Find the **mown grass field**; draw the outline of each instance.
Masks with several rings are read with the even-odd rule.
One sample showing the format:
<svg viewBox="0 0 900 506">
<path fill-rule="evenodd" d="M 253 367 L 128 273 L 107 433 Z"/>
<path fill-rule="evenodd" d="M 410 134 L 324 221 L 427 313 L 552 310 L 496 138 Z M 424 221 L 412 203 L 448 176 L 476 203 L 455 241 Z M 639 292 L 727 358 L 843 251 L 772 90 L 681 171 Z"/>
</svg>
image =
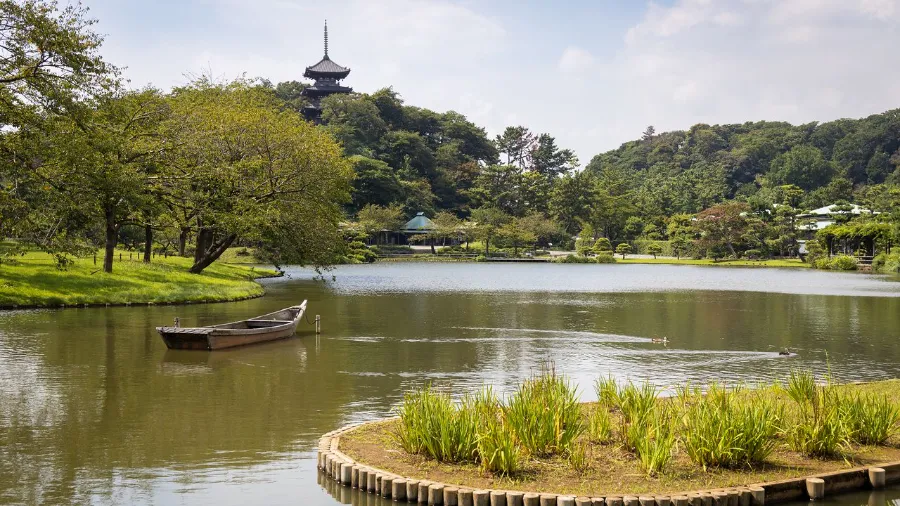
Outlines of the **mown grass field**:
<svg viewBox="0 0 900 506">
<path fill-rule="evenodd" d="M 97 304 L 208 302 L 236 300 L 259 296 L 264 293 L 263 287 L 252 279 L 277 275 L 273 270 L 217 262 L 198 275 L 187 273 L 192 259 L 176 257 L 153 257 L 151 264 L 143 264 L 138 253 L 133 253 L 133 260 L 129 260 L 129 252 L 122 252 L 122 261 L 116 257 L 113 274 L 102 273 L 102 255 L 98 255 L 96 266 L 92 257 L 78 259 L 64 270 L 58 270 L 51 255 L 40 252 L 28 252 L 23 255 L 4 257 L 0 267 L 0 307 L 34 307 L 68 305 Z"/>
<path fill-rule="evenodd" d="M 684 265 L 718 266 L 733 267 L 778 267 L 809 268 L 809 264 L 797 259 L 744 260 L 720 260 L 684 258 L 678 259 L 669 257 L 649 258 L 637 258 L 628 256 L 623 260 L 621 255 L 615 255 L 617 263 L 628 264 L 661 264 Z"/>
</svg>

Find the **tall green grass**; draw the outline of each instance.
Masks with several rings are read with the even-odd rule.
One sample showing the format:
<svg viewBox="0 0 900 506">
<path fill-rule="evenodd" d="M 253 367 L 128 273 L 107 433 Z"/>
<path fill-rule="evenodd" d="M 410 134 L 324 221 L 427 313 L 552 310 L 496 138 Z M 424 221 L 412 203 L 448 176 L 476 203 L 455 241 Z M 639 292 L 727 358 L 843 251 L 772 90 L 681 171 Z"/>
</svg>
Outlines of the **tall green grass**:
<svg viewBox="0 0 900 506">
<path fill-rule="evenodd" d="M 567 379 L 557 374 L 552 367 L 544 367 L 540 374 L 522 383 L 517 391 L 509 398 L 505 410 L 505 418 L 521 445 L 531 454 L 537 456 L 546 456 L 567 452 L 575 440 L 585 429 L 581 413 L 577 391 Z"/>
<path fill-rule="evenodd" d="M 842 404 L 842 416 L 849 427 L 851 440 L 860 444 L 875 445 L 883 444 L 900 429 L 900 407 L 891 404 L 885 396 L 877 397 L 873 395 L 857 395 L 852 398 L 846 397 Z"/>
<path fill-rule="evenodd" d="M 590 441 L 597 443 L 606 443 L 612 439 L 612 420 L 608 408 L 604 405 L 600 404 L 589 413 L 588 428 L 588 434 Z"/>
<path fill-rule="evenodd" d="M 823 385 L 817 385 L 811 371 L 792 371 L 785 390 L 797 407 L 796 419 L 789 426 L 785 432 L 791 448 L 810 457 L 825 458 L 839 455 L 850 441 L 851 429 L 842 415 L 844 399 L 830 381 Z"/>
<path fill-rule="evenodd" d="M 740 401 L 735 393 L 713 383 L 704 395 L 688 394 L 682 397 L 685 405 L 682 420 L 683 429 L 681 440 L 689 457 L 705 470 L 711 467 L 736 467 L 763 462 L 775 450 L 784 408 L 761 396 L 756 396 L 746 401 Z"/>
<path fill-rule="evenodd" d="M 461 462 L 475 460 L 478 445 L 478 416 L 473 398 L 467 396 L 460 405 L 455 404 L 448 394 L 436 391 L 428 384 L 423 388 L 407 393 L 399 409 L 400 423 L 397 428 L 396 437 L 400 445 L 409 453 L 426 455 L 440 462 Z"/>
<path fill-rule="evenodd" d="M 474 409 L 478 422 L 477 452 L 483 470 L 504 475 L 514 474 L 519 470 L 521 458 L 521 451 L 513 432 L 506 422 L 505 415 L 500 402 L 488 386 L 475 396 Z"/>
<path fill-rule="evenodd" d="M 632 421 L 625 430 L 626 443 L 638 457 L 641 467 L 648 475 L 654 476 L 662 472 L 671 461 L 674 455 L 676 440 L 674 425 L 674 412 L 667 406 L 658 406 Z"/>
</svg>

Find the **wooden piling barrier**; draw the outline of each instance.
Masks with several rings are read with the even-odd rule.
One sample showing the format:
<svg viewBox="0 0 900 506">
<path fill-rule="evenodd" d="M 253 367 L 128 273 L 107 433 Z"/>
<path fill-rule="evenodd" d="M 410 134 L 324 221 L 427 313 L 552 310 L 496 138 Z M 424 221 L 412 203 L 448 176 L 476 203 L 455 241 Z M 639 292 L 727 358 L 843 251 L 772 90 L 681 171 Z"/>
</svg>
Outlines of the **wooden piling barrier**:
<svg viewBox="0 0 900 506">
<path fill-rule="evenodd" d="M 370 469 L 367 469 L 367 491 L 370 493 L 376 493 L 377 487 L 377 473 Z"/>
<path fill-rule="evenodd" d="M 523 502 L 524 506 L 540 506 L 540 494 L 534 493 L 526 493 L 523 497 Z"/>
<path fill-rule="evenodd" d="M 506 493 L 503 491 L 491 491 L 490 496 L 490 506 L 506 506 L 507 504 L 506 497 Z"/>
<path fill-rule="evenodd" d="M 738 490 L 739 496 L 739 506 L 751 506 L 752 500 L 752 494 L 750 490 L 746 488 L 742 488 Z"/>
<path fill-rule="evenodd" d="M 351 476 L 350 487 L 355 489 L 358 488 L 359 480 L 359 466 L 353 465 L 351 468 Z"/>
<path fill-rule="evenodd" d="M 417 500 L 418 504 L 423 504 L 428 502 L 429 492 L 429 488 L 432 483 L 429 481 L 420 481 L 418 485 Z"/>
<path fill-rule="evenodd" d="M 429 485 L 428 490 L 428 506 L 442 506 L 443 502 L 443 493 L 444 485 L 442 484 L 437 483 Z"/>
<path fill-rule="evenodd" d="M 761 487 L 755 486 L 749 488 L 751 495 L 751 506 L 765 506 L 765 489 Z"/>
<path fill-rule="evenodd" d="M 541 494 L 540 499 L 540 506 L 557 506 L 557 496 L 550 494 Z"/>
<path fill-rule="evenodd" d="M 469 489 L 460 489 L 458 492 L 458 506 L 474 506 L 473 490 Z"/>
<path fill-rule="evenodd" d="M 649 496 L 639 496 L 638 498 L 640 506 L 656 506 L 656 501 L 655 497 Z"/>
<path fill-rule="evenodd" d="M 807 494 L 811 500 L 820 500 L 824 498 L 825 494 L 825 483 L 823 479 L 819 478 L 807 478 L 806 481 L 806 488 Z"/>
<path fill-rule="evenodd" d="M 506 502 L 507 506 L 524 506 L 524 493 L 516 491 L 510 491 L 506 493 Z"/>
<path fill-rule="evenodd" d="M 588 497 L 576 497 L 575 500 L 575 506 L 593 506 L 592 503 L 591 499 Z"/>
<path fill-rule="evenodd" d="M 445 487 L 443 493 L 443 498 L 444 506 L 458 506 L 458 494 L 459 490 L 454 487 Z"/>
<path fill-rule="evenodd" d="M 340 480 L 342 484 L 346 486 L 350 486 L 352 481 L 352 465 L 348 463 L 341 463 L 340 466 Z"/>
<path fill-rule="evenodd" d="M 557 506 L 575 506 L 575 496 L 557 496 Z"/>
<path fill-rule="evenodd" d="M 605 499 L 606 506 L 624 506 L 623 499 L 621 496 L 607 496 Z"/>
<path fill-rule="evenodd" d="M 868 469 L 868 476 L 870 485 L 875 489 L 880 489 L 885 487 L 886 479 L 886 473 L 885 469 L 873 467 Z"/>
<path fill-rule="evenodd" d="M 474 490 L 473 493 L 473 500 L 474 506 L 489 506 L 490 498 L 490 492 L 486 490 Z"/>
<path fill-rule="evenodd" d="M 657 506 L 671 506 L 671 498 L 668 496 L 657 496 L 656 495 L 655 500 Z"/>
<path fill-rule="evenodd" d="M 606 506 L 606 502 L 604 498 L 600 497 L 592 497 L 591 500 L 591 505 L 594 506 Z"/>
<path fill-rule="evenodd" d="M 407 502 L 407 482 L 402 479 L 396 479 L 392 481 L 391 490 L 391 496 L 395 501 L 400 502 Z"/>
<path fill-rule="evenodd" d="M 407 502 L 412 503 L 418 503 L 418 492 L 419 482 L 415 480 L 406 480 L 406 498 Z"/>
<path fill-rule="evenodd" d="M 387 475 L 382 475 L 381 492 L 381 496 L 385 498 L 390 498 L 391 496 L 392 488 L 393 476 Z"/>
</svg>

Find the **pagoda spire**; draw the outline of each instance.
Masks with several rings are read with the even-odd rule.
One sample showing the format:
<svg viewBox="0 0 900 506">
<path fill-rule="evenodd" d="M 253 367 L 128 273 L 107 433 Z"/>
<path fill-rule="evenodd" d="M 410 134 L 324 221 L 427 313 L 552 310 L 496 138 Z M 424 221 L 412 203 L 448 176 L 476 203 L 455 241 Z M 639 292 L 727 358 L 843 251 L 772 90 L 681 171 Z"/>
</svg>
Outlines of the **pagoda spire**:
<svg viewBox="0 0 900 506">
<path fill-rule="evenodd" d="M 325 20 L 324 31 L 324 58 L 328 60 L 328 34 L 327 23 L 327 19 Z"/>
</svg>

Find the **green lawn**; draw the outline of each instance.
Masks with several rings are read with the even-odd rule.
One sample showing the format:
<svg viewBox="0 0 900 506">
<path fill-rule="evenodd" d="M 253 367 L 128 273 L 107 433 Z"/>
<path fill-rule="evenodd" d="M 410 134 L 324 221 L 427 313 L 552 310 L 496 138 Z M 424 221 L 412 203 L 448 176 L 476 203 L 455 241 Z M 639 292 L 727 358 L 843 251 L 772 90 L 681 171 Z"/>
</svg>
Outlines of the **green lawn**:
<svg viewBox="0 0 900 506">
<path fill-rule="evenodd" d="M 781 267 L 808 268 L 810 265 L 798 259 L 745 260 L 724 260 L 714 261 L 710 259 L 700 259 L 684 258 L 680 259 L 672 258 L 635 258 L 626 256 L 624 261 L 620 255 L 616 255 L 616 259 L 617 263 L 630 264 L 665 264 L 688 265 L 726 266 L 757 267 Z"/>
<path fill-rule="evenodd" d="M 79 259 L 65 270 L 58 270 L 51 256 L 40 252 L 29 252 L 22 256 L 4 257 L 0 269 L 0 307 L 56 306 L 63 305 L 146 303 L 169 303 L 236 300 L 258 296 L 264 293 L 264 288 L 252 279 L 276 275 L 275 271 L 216 262 L 199 275 L 187 273 L 192 259 L 175 257 L 154 257 L 151 264 L 140 262 L 141 254 L 133 253 L 134 260 L 128 260 L 129 252 L 122 252 L 123 261 L 116 260 L 112 275 L 101 272 L 102 256 L 98 254 L 96 266 L 92 258 Z"/>
</svg>

